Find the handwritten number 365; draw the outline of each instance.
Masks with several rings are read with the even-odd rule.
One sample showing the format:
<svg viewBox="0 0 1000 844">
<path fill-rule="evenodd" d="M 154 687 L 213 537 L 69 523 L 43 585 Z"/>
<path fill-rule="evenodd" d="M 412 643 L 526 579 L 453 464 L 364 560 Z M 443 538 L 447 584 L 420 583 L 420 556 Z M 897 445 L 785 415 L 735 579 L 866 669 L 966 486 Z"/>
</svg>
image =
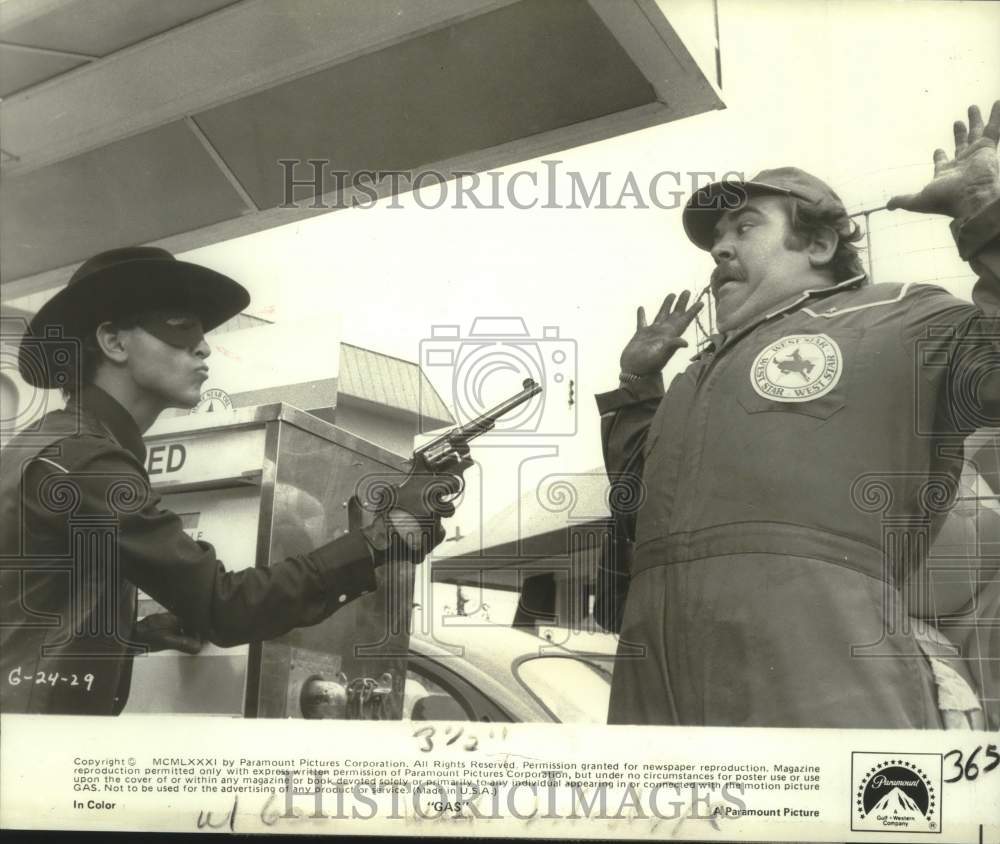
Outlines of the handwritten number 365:
<svg viewBox="0 0 1000 844">
<path fill-rule="evenodd" d="M 970 781 L 976 780 L 981 772 L 976 759 L 983 747 L 978 745 L 963 763 L 963 754 L 961 750 L 957 749 L 950 751 L 944 756 L 945 761 L 954 756 L 952 765 L 956 773 L 952 776 L 943 781 L 949 784 L 964 779 Z M 985 747 L 985 758 L 992 760 L 981 770 L 984 774 L 990 772 L 1000 764 L 1000 754 L 997 750 L 997 745 L 990 744 Z"/>
</svg>

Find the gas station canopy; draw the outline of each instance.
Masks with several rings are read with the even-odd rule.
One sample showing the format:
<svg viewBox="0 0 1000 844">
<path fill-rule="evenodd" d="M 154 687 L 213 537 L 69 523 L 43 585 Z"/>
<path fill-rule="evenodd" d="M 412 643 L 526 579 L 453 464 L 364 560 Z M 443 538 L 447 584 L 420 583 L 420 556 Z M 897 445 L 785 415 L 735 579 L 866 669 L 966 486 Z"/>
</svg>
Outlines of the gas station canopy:
<svg viewBox="0 0 1000 844">
<path fill-rule="evenodd" d="M 4 299 L 60 286 L 79 262 L 100 249 L 151 242 L 181 252 L 324 212 L 308 188 L 295 191 L 296 208 L 282 208 L 286 174 L 281 159 L 302 161 L 293 178 L 311 179 L 308 159 L 321 160 L 328 171 L 438 171 L 446 176 L 503 165 L 723 107 L 717 89 L 717 36 L 714 0 L 672 4 L 642 0 L 170 0 L 0 0 L 0 167 L 0 278 Z M 338 184 L 330 176 L 321 188 L 326 206 L 336 205 Z M 378 183 L 381 196 L 400 189 L 389 181 Z"/>
</svg>

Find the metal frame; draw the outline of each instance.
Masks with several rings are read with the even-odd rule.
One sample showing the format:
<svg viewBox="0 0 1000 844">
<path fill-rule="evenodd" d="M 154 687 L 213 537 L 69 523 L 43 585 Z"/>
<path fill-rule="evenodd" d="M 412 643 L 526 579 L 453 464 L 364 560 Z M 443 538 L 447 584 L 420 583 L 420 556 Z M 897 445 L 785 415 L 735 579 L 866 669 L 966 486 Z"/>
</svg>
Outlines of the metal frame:
<svg viewBox="0 0 1000 844">
<path fill-rule="evenodd" d="M 863 217 L 864 221 L 864 227 L 865 245 L 864 249 L 865 255 L 865 259 L 868 269 L 867 273 L 870 282 L 875 284 L 875 276 L 872 247 L 872 233 L 870 223 L 870 218 L 872 214 L 882 211 L 887 210 L 887 205 L 882 205 L 860 210 L 848 216 L 852 219 Z"/>
<path fill-rule="evenodd" d="M 398 471 L 406 471 L 408 464 L 406 459 L 374 443 L 289 404 L 280 402 L 238 409 L 214 414 L 191 414 L 160 420 L 146 433 L 146 439 L 206 431 L 223 431 L 233 429 L 253 427 L 273 421 L 282 421 L 328 441 L 368 455 L 374 459 Z"/>
<path fill-rule="evenodd" d="M 270 562 L 269 558 L 274 524 L 274 498 L 278 467 L 281 424 L 280 418 L 267 423 L 265 434 L 264 457 L 260 487 L 257 540 L 254 568 L 266 568 Z M 244 686 L 243 717 L 254 718 L 258 716 L 261 675 L 261 667 L 263 643 L 259 641 L 251 641 L 249 645 Z"/>
<path fill-rule="evenodd" d="M 174 484 L 155 484 L 156 491 L 164 496 L 193 492 L 205 492 L 215 489 L 252 488 L 256 496 L 257 534 L 253 563 L 254 568 L 266 568 L 270 563 L 270 554 L 275 525 L 275 496 L 279 471 L 281 438 L 285 431 L 294 428 L 349 451 L 362 455 L 395 471 L 405 472 L 408 464 L 403 458 L 379 446 L 290 405 L 276 403 L 213 414 L 194 414 L 162 420 L 147 432 L 147 442 L 154 442 L 177 438 L 264 428 L 264 442 L 260 468 L 236 477 L 211 478 L 207 480 Z M 252 642 L 248 645 L 242 693 L 242 716 L 248 718 L 259 717 L 264 642 Z"/>
</svg>

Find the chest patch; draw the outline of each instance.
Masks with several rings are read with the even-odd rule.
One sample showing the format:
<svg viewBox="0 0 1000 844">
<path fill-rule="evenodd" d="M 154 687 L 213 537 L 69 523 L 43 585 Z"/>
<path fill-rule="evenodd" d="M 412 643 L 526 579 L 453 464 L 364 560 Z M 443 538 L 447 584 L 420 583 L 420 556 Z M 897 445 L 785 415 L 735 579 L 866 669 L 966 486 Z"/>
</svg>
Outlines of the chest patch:
<svg viewBox="0 0 1000 844">
<path fill-rule="evenodd" d="M 759 395 L 770 400 L 782 402 L 805 402 L 824 396 L 836 386 L 840 379 L 843 369 L 843 355 L 836 341 L 824 334 L 802 334 L 786 336 L 772 343 L 759 353 L 752 364 L 750 375 L 752 386 Z"/>
</svg>

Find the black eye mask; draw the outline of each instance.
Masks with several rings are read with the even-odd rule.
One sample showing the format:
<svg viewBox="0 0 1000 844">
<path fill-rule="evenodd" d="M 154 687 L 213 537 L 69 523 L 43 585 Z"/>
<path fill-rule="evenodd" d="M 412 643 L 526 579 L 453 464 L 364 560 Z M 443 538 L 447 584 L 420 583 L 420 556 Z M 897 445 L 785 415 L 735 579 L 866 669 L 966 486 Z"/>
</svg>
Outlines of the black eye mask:
<svg viewBox="0 0 1000 844">
<path fill-rule="evenodd" d="M 137 325 L 159 340 L 173 347 L 185 349 L 193 349 L 204 341 L 204 334 L 201 322 L 196 317 L 174 314 L 153 313 L 143 315 L 136 321 Z"/>
</svg>

